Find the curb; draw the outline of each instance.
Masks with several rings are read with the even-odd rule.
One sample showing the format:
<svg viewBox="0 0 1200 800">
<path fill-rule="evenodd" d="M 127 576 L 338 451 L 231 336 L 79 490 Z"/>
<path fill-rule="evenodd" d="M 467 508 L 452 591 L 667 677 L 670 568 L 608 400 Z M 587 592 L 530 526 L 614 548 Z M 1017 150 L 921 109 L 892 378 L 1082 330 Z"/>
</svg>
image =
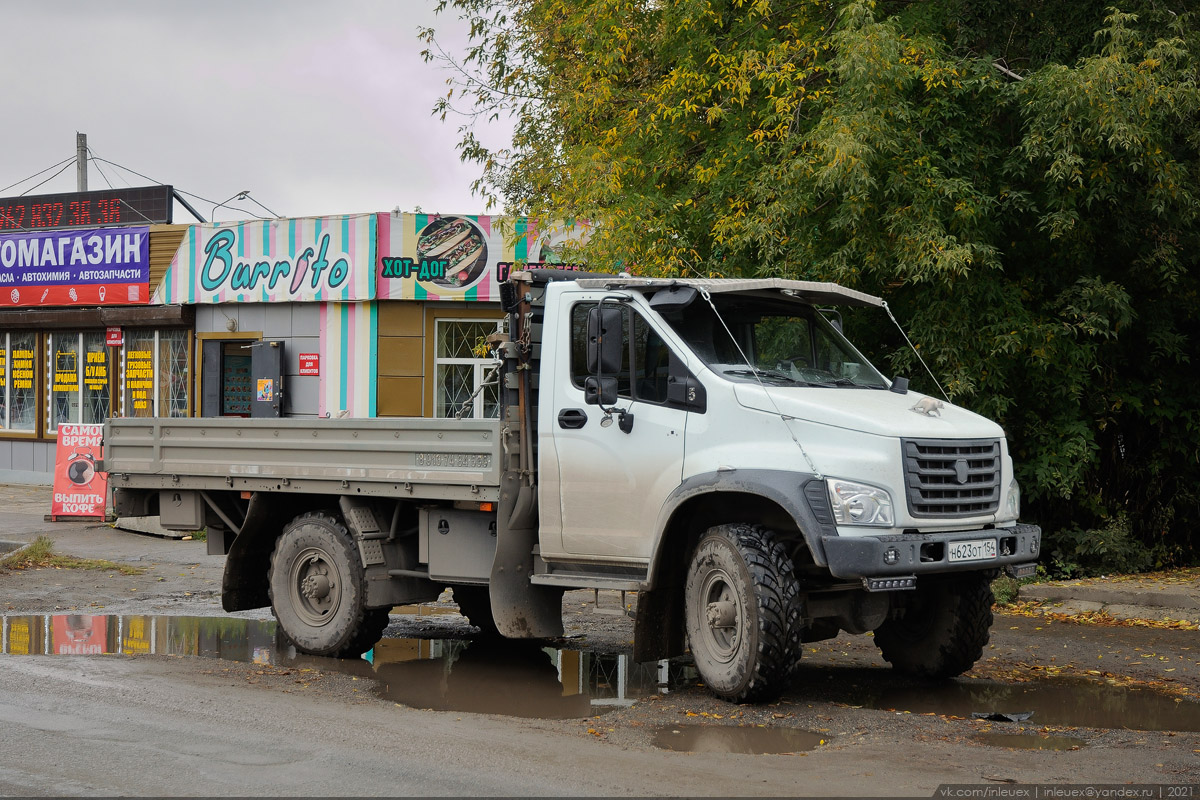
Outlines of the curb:
<svg viewBox="0 0 1200 800">
<path fill-rule="evenodd" d="M 20 542 L 0 540 L 0 560 L 5 559 L 16 554 L 30 546 L 30 542 Z"/>
<path fill-rule="evenodd" d="M 1141 588 L 1117 589 L 1107 586 L 1033 584 L 1019 587 L 1018 599 L 1036 601 L 1057 606 L 1054 611 L 1070 614 L 1102 612 L 1119 619 L 1174 620 L 1200 624 L 1200 593 L 1173 589 L 1151 589 Z"/>
</svg>

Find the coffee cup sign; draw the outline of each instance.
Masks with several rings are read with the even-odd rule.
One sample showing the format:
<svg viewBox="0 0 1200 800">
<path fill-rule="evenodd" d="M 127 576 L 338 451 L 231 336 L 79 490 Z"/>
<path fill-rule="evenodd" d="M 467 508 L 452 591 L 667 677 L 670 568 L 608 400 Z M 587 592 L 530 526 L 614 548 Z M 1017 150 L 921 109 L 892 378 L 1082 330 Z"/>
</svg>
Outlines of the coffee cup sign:
<svg viewBox="0 0 1200 800">
<path fill-rule="evenodd" d="M 106 513 L 107 491 L 107 474 L 96 471 L 97 462 L 102 456 L 102 425 L 59 424 L 51 517 L 81 517 L 104 518 Z"/>
</svg>

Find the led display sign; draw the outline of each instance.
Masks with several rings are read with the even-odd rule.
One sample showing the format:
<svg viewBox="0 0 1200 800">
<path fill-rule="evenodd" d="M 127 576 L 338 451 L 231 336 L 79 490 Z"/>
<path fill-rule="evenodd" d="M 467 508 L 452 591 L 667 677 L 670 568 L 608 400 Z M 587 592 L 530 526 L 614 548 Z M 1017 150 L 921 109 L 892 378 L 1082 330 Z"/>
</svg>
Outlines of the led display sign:
<svg viewBox="0 0 1200 800">
<path fill-rule="evenodd" d="M 0 198 L 0 231 L 26 231 L 50 229 L 167 223 L 172 221 L 172 186 L 152 186 L 137 188 L 113 189 L 98 191 Z"/>
</svg>

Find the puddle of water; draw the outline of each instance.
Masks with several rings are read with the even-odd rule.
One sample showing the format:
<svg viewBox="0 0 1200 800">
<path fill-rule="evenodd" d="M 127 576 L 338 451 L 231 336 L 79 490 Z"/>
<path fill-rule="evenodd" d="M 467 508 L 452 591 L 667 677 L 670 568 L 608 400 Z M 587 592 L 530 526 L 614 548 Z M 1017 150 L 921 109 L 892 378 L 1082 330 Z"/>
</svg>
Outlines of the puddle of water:
<svg viewBox="0 0 1200 800">
<path fill-rule="evenodd" d="M 1080 738 L 1065 736 L 1043 736 L 1036 734 L 983 733 L 974 737 L 975 741 L 992 746 L 1026 750 L 1044 750 L 1067 751 L 1080 749 L 1086 746 L 1086 742 Z"/>
<path fill-rule="evenodd" d="M 450 639 L 384 639 L 360 659 L 332 659 L 299 654 L 280 634 L 274 621 L 219 617 L 56 614 L 0 617 L 0 653 L 14 655 L 166 654 L 194 656 L 278 666 L 336 671 L 377 680 L 379 696 L 413 707 L 543 718 L 571 718 L 598 713 L 613 707 L 631 705 L 637 699 L 694 683 L 697 675 L 690 663 L 678 659 L 640 665 L 624 654 L 608 654 L 543 646 L 541 642 Z"/>
<path fill-rule="evenodd" d="M 819 734 L 803 730 L 709 725 L 678 725 L 659 727 L 652 742 L 660 749 L 685 752 L 708 753 L 727 753 L 761 755 L 766 754 L 786 754 L 810 751 L 821 745 L 828 743 L 828 739 Z"/>
<path fill-rule="evenodd" d="M 1114 686 L 1085 679 L 1057 678 L 1016 685 L 985 681 L 955 681 L 944 684 L 887 689 L 866 698 L 857 697 L 854 701 L 872 708 L 920 713 L 933 713 L 970 718 L 973 713 L 1003 713 L 1033 712 L 1029 720 L 1031 724 L 1044 725 L 1159 731 L 1164 730 L 1191 732 L 1200 731 L 1200 703 L 1175 698 L 1147 688 Z"/>
<path fill-rule="evenodd" d="M 423 604 L 408 604 L 394 607 L 390 613 L 395 614 L 421 616 L 459 615 L 459 611 L 452 608 L 434 606 Z"/>
</svg>

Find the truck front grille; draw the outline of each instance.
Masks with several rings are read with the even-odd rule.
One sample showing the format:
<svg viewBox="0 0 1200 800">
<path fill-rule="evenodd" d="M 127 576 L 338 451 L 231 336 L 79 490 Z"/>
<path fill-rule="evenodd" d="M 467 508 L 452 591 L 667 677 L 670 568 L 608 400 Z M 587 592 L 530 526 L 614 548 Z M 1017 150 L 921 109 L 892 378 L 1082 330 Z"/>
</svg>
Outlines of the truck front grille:
<svg viewBox="0 0 1200 800">
<path fill-rule="evenodd" d="M 1001 472 L 1000 442 L 996 440 L 923 440 L 903 439 L 902 443 L 908 504 L 912 516 L 945 518 L 968 517 L 994 513 L 999 508 Z"/>
</svg>

